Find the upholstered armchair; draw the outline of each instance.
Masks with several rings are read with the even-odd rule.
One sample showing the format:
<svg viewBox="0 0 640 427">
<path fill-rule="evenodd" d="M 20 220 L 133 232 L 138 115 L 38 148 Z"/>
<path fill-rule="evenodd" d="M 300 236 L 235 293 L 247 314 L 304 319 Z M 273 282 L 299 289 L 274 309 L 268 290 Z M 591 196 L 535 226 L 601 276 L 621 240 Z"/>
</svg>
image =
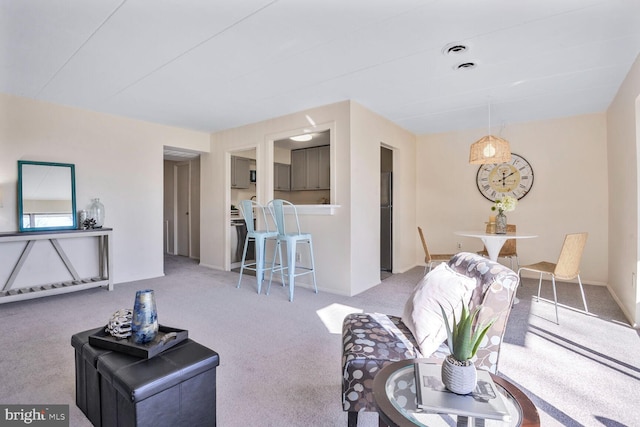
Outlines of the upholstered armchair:
<svg viewBox="0 0 640 427">
<path fill-rule="evenodd" d="M 358 411 L 377 411 L 372 391 L 374 376 L 385 366 L 395 361 L 414 358 L 426 358 L 443 359 L 448 353 L 445 336 L 434 351 L 429 350 L 429 354 L 423 354 L 424 344 L 419 345 L 407 322 L 402 322 L 407 313 L 402 317 L 382 314 L 356 313 L 347 315 L 343 321 L 342 396 L 343 410 L 348 412 L 348 427 L 357 425 Z M 498 369 L 499 353 L 506 325 L 519 280 L 518 275 L 507 267 L 476 254 L 463 252 L 455 255 L 447 264 L 452 270 L 472 283 L 469 307 L 472 308 L 480 304 L 484 307 L 479 316 L 479 321 L 492 318 L 496 318 L 475 357 L 474 362 L 477 367 L 495 373 Z M 417 286 L 429 278 L 428 274 Z"/>
</svg>

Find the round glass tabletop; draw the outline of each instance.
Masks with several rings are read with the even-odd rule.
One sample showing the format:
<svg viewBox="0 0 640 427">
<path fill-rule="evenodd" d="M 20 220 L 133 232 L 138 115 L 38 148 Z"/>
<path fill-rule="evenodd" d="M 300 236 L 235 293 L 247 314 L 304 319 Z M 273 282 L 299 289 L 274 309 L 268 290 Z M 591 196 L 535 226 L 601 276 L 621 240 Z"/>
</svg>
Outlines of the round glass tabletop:
<svg viewBox="0 0 640 427">
<path fill-rule="evenodd" d="M 426 426 L 433 427 L 460 424 L 466 425 L 467 417 L 429 412 L 424 411 L 417 406 L 416 395 L 415 369 L 414 364 L 417 360 L 396 362 L 386 367 L 377 374 L 374 383 L 374 395 L 381 417 L 391 426 Z M 539 417 L 533 403 L 514 385 L 499 377 L 492 375 L 493 379 L 510 415 L 510 421 L 506 421 L 491 419 L 483 419 L 481 424 L 487 427 L 526 426 L 539 426 Z"/>
</svg>

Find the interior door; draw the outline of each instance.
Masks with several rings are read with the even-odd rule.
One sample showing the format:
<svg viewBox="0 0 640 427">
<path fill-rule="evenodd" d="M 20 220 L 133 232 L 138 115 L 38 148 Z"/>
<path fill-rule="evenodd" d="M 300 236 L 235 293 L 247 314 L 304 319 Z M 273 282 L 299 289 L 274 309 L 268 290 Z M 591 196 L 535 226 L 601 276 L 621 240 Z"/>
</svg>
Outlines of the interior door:
<svg viewBox="0 0 640 427">
<path fill-rule="evenodd" d="M 381 209 L 380 216 L 380 268 L 384 271 L 392 271 L 392 184 L 392 176 L 391 172 L 381 172 L 381 186 L 380 205 Z"/>
<path fill-rule="evenodd" d="M 176 228 L 177 254 L 183 256 L 190 256 L 190 223 L 189 219 L 190 199 L 190 167 L 188 163 L 181 163 L 177 165 L 176 176 L 176 195 L 177 199 Z"/>
<path fill-rule="evenodd" d="M 380 267 L 381 271 L 393 272 L 393 172 L 393 150 L 381 146 L 381 160 L 380 167 L 381 171 L 380 192 Z"/>
</svg>

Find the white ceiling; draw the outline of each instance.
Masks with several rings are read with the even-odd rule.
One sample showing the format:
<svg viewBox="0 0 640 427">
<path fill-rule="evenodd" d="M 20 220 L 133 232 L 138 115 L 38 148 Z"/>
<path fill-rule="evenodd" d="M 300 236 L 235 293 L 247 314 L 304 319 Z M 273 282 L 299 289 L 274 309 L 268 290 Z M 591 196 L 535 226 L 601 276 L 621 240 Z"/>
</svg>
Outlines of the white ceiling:
<svg viewBox="0 0 640 427">
<path fill-rule="evenodd" d="M 605 111 L 640 51 L 640 0 L 166 0 L 3 0 L 0 4 L 0 92 L 155 122 L 205 131 L 217 131 L 347 99 L 353 100 L 417 134 L 486 127 L 490 106 L 493 131 L 512 123 Z M 443 48 L 454 41 L 468 46 L 466 53 L 443 55 Z M 463 62 L 476 62 L 475 69 L 455 70 L 454 66 Z"/>
</svg>

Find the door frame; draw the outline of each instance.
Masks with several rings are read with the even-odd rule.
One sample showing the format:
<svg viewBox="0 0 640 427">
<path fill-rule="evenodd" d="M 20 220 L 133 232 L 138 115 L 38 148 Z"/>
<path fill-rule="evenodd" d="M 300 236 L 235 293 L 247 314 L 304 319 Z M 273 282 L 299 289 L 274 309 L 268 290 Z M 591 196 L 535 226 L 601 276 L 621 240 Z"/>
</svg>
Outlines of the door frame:
<svg viewBox="0 0 640 427">
<path fill-rule="evenodd" d="M 382 149 L 388 149 L 391 153 L 391 169 L 384 172 L 390 172 L 392 177 L 391 182 L 391 222 L 390 251 L 391 273 L 395 273 L 395 261 L 394 263 L 396 252 L 395 248 L 396 246 L 396 238 L 395 240 L 397 223 L 395 219 L 397 210 L 392 207 L 396 206 L 395 200 L 397 196 L 395 189 L 396 184 L 393 178 L 396 167 L 396 148 L 385 143 L 381 143 L 379 148 L 380 158 L 380 173 L 382 173 Z M 379 228 L 381 227 L 382 219 L 381 214 L 379 217 Z M 381 239 L 380 241 L 379 251 L 381 255 L 382 250 Z M 380 273 L 382 270 L 380 264 Z"/>
</svg>

